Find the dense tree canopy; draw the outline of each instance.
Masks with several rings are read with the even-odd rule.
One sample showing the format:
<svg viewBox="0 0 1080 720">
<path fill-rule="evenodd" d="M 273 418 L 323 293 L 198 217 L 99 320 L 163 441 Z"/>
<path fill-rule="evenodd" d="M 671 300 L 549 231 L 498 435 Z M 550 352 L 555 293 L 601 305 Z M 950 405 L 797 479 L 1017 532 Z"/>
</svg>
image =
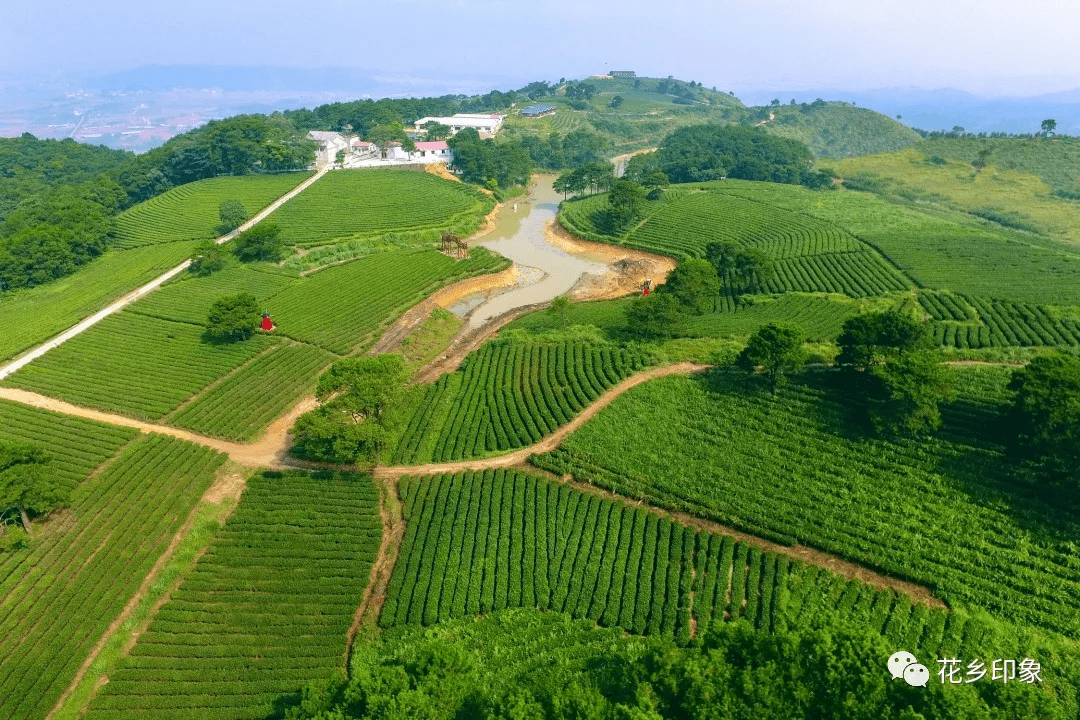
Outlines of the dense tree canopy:
<svg viewBox="0 0 1080 720">
<path fill-rule="evenodd" d="M 819 186 L 824 184 L 811 169 L 812 157 L 806 145 L 796 140 L 770 135 L 762 129 L 731 125 L 706 124 L 681 127 L 662 141 L 657 151 L 636 156 L 628 162 L 626 173 L 628 177 L 639 179 L 652 172 L 661 171 L 674 183 L 696 182 L 730 178 Z"/>
<path fill-rule="evenodd" d="M 70 141 L 38 140 L 29 135 L 0 141 L 0 292 L 43 284 L 71 273 L 108 249 L 114 214 L 180 184 L 224 174 L 237 175 L 305 168 L 313 161 L 315 145 L 281 115 L 274 116 L 246 115 L 213 122 L 170 140 L 166 144 L 143 155 L 86 146 Z"/>
<path fill-rule="evenodd" d="M 276 262 L 284 256 L 284 242 L 280 235 L 280 227 L 275 223 L 263 221 L 236 237 L 232 242 L 236 255 L 243 261 L 265 261 Z"/>
<path fill-rule="evenodd" d="M 747 345 L 737 358 L 738 366 L 753 373 L 759 366 L 770 381 L 771 389 L 775 393 L 784 373 L 796 371 L 802 367 L 807 355 L 804 348 L 805 336 L 801 329 L 793 326 L 777 323 L 769 323 L 761 328 L 750 337 Z"/>
<path fill-rule="evenodd" d="M 232 341 L 245 340 L 251 337 L 260 325 L 261 317 L 257 299 L 250 293 L 239 293 L 239 294 L 220 298 L 212 304 L 208 314 L 207 327 L 207 335 L 215 340 Z"/>
<path fill-rule="evenodd" d="M 1080 462 L 1080 359 L 1073 356 L 1058 353 L 1048 356 L 1036 357 L 1024 367 L 1014 371 L 1009 387 L 1015 394 L 1011 417 L 1016 433 L 1017 446 L 1021 452 L 1037 460 L 1049 475 L 1078 481 Z"/>
<path fill-rule="evenodd" d="M 448 145 L 454 154 L 450 165 L 460 172 L 463 180 L 484 185 L 494 184 L 500 188 L 508 188 L 517 185 L 527 184 L 532 171 L 531 161 L 528 154 L 519 143 L 511 141 L 498 141 L 493 138 L 481 139 L 475 129 L 467 128 L 462 130 L 449 140 Z"/>
<path fill-rule="evenodd" d="M 529 675 L 493 686 L 482 655 L 458 644 L 435 640 L 410 647 L 406 655 L 370 653 L 360 659 L 351 678 L 343 675 L 310 684 L 303 692 L 301 704 L 287 713 L 290 720 L 387 720 L 406 717 L 445 720 L 453 718 L 540 720 L 658 720 L 662 718 L 786 718 L 794 720 L 880 720 L 885 717 L 906 720 L 990 720 L 994 718 L 1062 718 L 1061 703 L 1037 686 L 1020 683 L 911 686 L 884 671 L 884 662 L 895 649 L 882 636 L 863 627 L 838 626 L 766 633 L 741 620 L 734 623 L 714 623 L 695 646 L 682 649 L 664 637 L 612 644 L 606 657 L 560 677 L 558 682 L 536 681 Z"/>
<path fill-rule="evenodd" d="M 60 506 L 67 501 L 68 492 L 55 475 L 47 472 L 45 467 L 51 458 L 50 454 L 42 448 L 28 444 L 0 441 L 0 535 L 7 535 L 6 515 L 13 512 L 17 513 L 25 533 L 32 534 L 29 513 L 41 514 Z M 2 545 L 10 546 L 10 540 Z"/>
<path fill-rule="evenodd" d="M 401 399 L 408 376 L 403 357 L 397 353 L 344 359 L 337 362 L 321 376 L 316 393 L 322 403 L 321 407 L 300 417 L 294 429 L 296 444 L 294 451 L 302 456 L 315 460 L 342 463 L 373 462 L 401 423 Z"/>
</svg>

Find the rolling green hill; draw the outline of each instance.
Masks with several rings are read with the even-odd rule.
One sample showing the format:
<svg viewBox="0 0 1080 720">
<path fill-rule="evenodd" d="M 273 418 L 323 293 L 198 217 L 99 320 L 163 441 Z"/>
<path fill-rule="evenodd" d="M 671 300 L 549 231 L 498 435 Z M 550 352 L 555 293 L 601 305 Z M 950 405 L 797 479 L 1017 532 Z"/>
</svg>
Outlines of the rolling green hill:
<svg viewBox="0 0 1080 720">
<path fill-rule="evenodd" d="M 629 79 L 587 79 L 558 86 L 555 95 L 538 99 L 537 103 L 555 105 L 554 115 L 533 119 L 524 118 L 512 107 L 503 131 L 509 136 L 535 134 L 546 137 L 555 131 L 561 135 L 577 131 L 595 132 L 610 142 L 617 154 L 655 146 L 667 135 L 680 127 L 711 122 L 757 125 L 763 121 L 766 132 L 805 142 L 817 158 L 833 158 L 898 150 L 918 142 L 919 135 L 900 123 L 879 113 L 840 102 L 818 102 L 799 105 L 747 107 L 731 94 L 678 80 L 640 77 Z M 583 84 L 590 85 L 596 92 L 591 98 L 567 97 L 567 87 L 572 92 Z M 618 107 L 611 107 L 615 96 L 623 98 Z"/>
</svg>

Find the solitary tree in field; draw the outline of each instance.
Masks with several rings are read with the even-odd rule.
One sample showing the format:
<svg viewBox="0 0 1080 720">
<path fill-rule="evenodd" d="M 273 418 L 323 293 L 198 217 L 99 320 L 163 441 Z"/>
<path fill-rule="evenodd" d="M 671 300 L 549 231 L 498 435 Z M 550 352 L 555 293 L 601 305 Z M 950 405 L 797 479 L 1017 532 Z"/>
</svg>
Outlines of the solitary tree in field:
<svg viewBox="0 0 1080 720">
<path fill-rule="evenodd" d="M 232 231 L 244 223 L 248 218 L 248 211 L 240 200 L 236 199 L 228 199 L 221 202 L 219 206 L 220 231 L 224 234 Z"/>
<path fill-rule="evenodd" d="M 1012 426 L 1016 428 L 1017 448 L 1039 460 L 1044 471 L 1052 477 L 1078 478 L 1077 469 L 1080 465 L 1080 359 L 1061 353 L 1034 358 L 1028 365 L 1014 372 L 1008 388 L 1016 393 L 1011 414 Z"/>
<path fill-rule="evenodd" d="M 954 397 L 952 382 L 947 370 L 933 352 L 924 349 L 906 353 L 883 364 L 875 365 L 868 370 L 867 407 L 871 423 L 878 433 L 893 434 L 920 435 L 938 428 L 941 424 L 940 403 Z"/>
<path fill-rule="evenodd" d="M 627 310 L 627 320 L 631 330 L 647 336 L 668 337 L 674 334 L 685 313 L 684 307 L 672 293 L 658 288 L 657 291 L 646 297 L 639 297 L 633 300 Z"/>
<path fill-rule="evenodd" d="M 311 459 L 332 462 L 375 461 L 401 422 L 400 401 L 408 375 L 403 357 L 398 353 L 345 359 L 337 362 L 320 377 L 316 393 L 323 405 L 318 409 L 302 416 L 297 422 L 294 432 L 299 453 Z"/>
<path fill-rule="evenodd" d="M 259 306 L 255 296 L 250 293 L 241 293 L 236 295 L 223 297 L 214 302 L 209 311 L 207 325 L 207 333 L 212 339 L 228 341 L 246 340 L 252 336 L 261 323 L 261 315 Z"/>
<path fill-rule="evenodd" d="M 209 275 L 223 268 L 225 264 L 227 253 L 224 247 L 211 240 L 202 243 L 196 247 L 191 257 L 191 264 L 188 271 L 197 275 Z"/>
<path fill-rule="evenodd" d="M 699 315 L 706 311 L 713 300 L 720 292 L 722 285 L 714 267 L 705 259 L 691 259 L 681 263 L 668 274 L 665 292 L 671 292 L 688 311 Z"/>
<path fill-rule="evenodd" d="M 785 372 L 795 372 L 806 362 L 806 352 L 803 346 L 805 337 L 801 329 L 794 326 L 775 323 L 768 323 L 751 336 L 746 347 L 739 355 L 737 361 L 738 366 L 753 373 L 760 366 L 769 380 L 774 395 Z"/>
<path fill-rule="evenodd" d="M 280 229 L 276 224 L 264 221 L 238 236 L 233 242 L 236 255 L 243 261 L 263 261 L 276 262 L 284 256 L 284 243 L 280 236 Z"/>
<path fill-rule="evenodd" d="M 547 312 L 556 318 L 560 328 L 566 325 L 571 304 L 569 298 L 565 295 L 560 295 L 553 299 L 547 310 Z"/>
<path fill-rule="evenodd" d="M 1046 119 L 1042 121 L 1041 125 L 1042 135 L 1047 136 L 1051 134 L 1055 134 L 1056 126 L 1056 119 Z"/>
<path fill-rule="evenodd" d="M 47 472 L 45 466 L 51 458 L 48 452 L 37 446 L 19 443 L 0 441 L 0 516 L 10 511 L 17 512 L 23 528 L 27 535 L 32 536 L 29 513 L 42 514 L 67 502 L 67 489 L 60 483 L 55 475 Z M 0 536 L 6 535 L 6 525 L 0 522 Z"/>
</svg>

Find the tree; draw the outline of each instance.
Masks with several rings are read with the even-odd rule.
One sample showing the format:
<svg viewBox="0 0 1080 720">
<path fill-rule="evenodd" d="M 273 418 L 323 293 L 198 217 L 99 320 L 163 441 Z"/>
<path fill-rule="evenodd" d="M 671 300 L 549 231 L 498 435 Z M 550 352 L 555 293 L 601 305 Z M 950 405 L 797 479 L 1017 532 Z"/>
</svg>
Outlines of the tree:
<svg viewBox="0 0 1080 720">
<path fill-rule="evenodd" d="M 1024 367 L 1014 371 L 1008 387 L 1015 395 L 1010 417 L 1016 430 L 1016 448 L 1039 460 L 1044 471 L 1051 477 L 1078 479 L 1076 469 L 1080 464 L 1080 359 L 1060 353 L 1052 355 L 1036 357 Z"/>
<path fill-rule="evenodd" d="M 615 95 L 612 99 L 610 103 L 610 107 L 617 109 L 620 107 L 624 100 L 621 95 Z"/>
<path fill-rule="evenodd" d="M 223 268 L 226 262 L 227 252 L 224 246 L 210 240 L 199 244 L 192 253 L 189 272 L 202 276 L 209 275 Z"/>
<path fill-rule="evenodd" d="M 280 228 L 275 223 L 263 221 L 240 235 L 233 242 L 236 255 L 243 261 L 262 261 L 275 262 L 281 260 L 285 252 L 284 242 L 280 235 Z"/>
<path fill-rule="evenodd" d="M 883 312 L 867 313 L 854 316 L 845 321 L 837 341 L 840 351 L 837 360 L 837 364 L 864 368 L 922 347 L 926 340 L 926 327 L 912 315 L 898 310 L 891 310 Z"/>
<path fill-rule="evenodd" d="M 401 423 L 400 401 L 408 375 L 403 356 L 396 354 L 347 358 L 337 362 L 320 377 L 316 392 L 323 406 L 298 418 L 294 431 L 298 453 L 310 459 L 341 463 L 351 463 L 359 461 L 374 462 Z"/>
<path fill-rule="evenodd" d="M 251 337 L 260 325 L 261 315 L 257 299 L 250 292 L 221 297 L 213 303 L 208 313 L 207 334 L 212 339 L 224 341 L 234 341 L 245 340 Z"/>
<path fill-rule="evenodd" d="M 754 373 L 759 366 L 769 379 L 774 395 L 785 372 L 796 372 L 805 362 L 807 355 L 803 345 L 805 337 L 801 329 L 794 326 L 776 323 L 769 323 L 761 328 L 751 336 L 746 347 L 738 356 L 737 363 L 740 368 Z"/>
<path fill-rule="evenodd" d="M 668 274 L 665 291 L 673 294 L 686 309 L 695 314 L 700 315 L 708 309 L 711 302 L 720 292 L 722 284 L 713 265 L 704 259 L 691 259 L 681 263 Z"/>
<path fill-rule="evenodd" d="M 220 222 L 219 231 L 223 234 L 230 232 L 240 226 L 248 219 L 249 215 L 247 210 L 241 201 L 237 199 L 230 199 L 221 201 L 219 208 L 219 214 Z"/>
<path fill-rule="evenodd" d="M 713 266 L 718 276 L 736 298 L 747 292 L 757 292 L 775 275 L 773 263 L 763 251 L 752 247 L 740 248 L 733 243 L 711 242 L 706 247 L 706 258 Z"/>
<path fill-rule="evenodd" d="M 679 323 L 684 315 L 684 307 L 672 293 L 659 289 L 648 296 L 640 297 L 633 300 L 627 310 L 627 321 L 632 330 L 644 335 L 658 337 L 669 337 L 674 334 Z"/>
<path fill-rule="evenodd" d="M 616 178 L 608 195 L 608 207 L 597 212 L 596 221 L 598 225 L 611 233 L 619 233 L 640 216 L 642 207 L 646 198 L 645 190 L 640 184 Z"/>
<path fill-rule="evenodd" d="M 565 327 L 568 317 L 570 311 L 571 303 L 569 299 L 566 295 L 560 295 L 553 299 L 547 310 L 548 313 L 557 319 L 559 327 Z"/>
<path fill-rule="evenodd" d="M 1056 126 L 1056 119 L 1044 119 L 1041 124 L 1041 131 L 1044 136 L 1048 136 L 1051 134 L 1055 134 Z"/>
<path fill-rule="evenodd" d="M 430 121 L 423 126 L 425 130 L 425 141 L 438 141 L 448 139 L 452 134 L 452 127 L 435 121 Z"/>
<path fill-rule="evenodd" d="M 939 404 L 954 397 L 952 381 L 946 369 L 935 354 L 929 351 L 918 350 L 905 353 L 885 363 L 872 366 L 869 371 L 869 385 L 868 410 L 871 423 L 878 433 L 918 435 L 937 429 L 941 423 Z"/>
<path fill-rule="evenodd" d="M 343 165 L 346 157 L 346 152 L 343 148 L 335 153 L 335 163 L 339 165 Z"/>
<path fill-rule="evenodd" d="M 46 472 L 46 464 L 53 458 L 45 449 L 34 445 L 4 441 L 0 441 L 0 535 L 6 534 L 6 524 L 1 520 L 5 514 L 12 511 L 17 512 L 25 533 L 32 537 L 29 513 L 41 514 L 67 503 L 68 491 L 54 473 Z"/>
</svg>

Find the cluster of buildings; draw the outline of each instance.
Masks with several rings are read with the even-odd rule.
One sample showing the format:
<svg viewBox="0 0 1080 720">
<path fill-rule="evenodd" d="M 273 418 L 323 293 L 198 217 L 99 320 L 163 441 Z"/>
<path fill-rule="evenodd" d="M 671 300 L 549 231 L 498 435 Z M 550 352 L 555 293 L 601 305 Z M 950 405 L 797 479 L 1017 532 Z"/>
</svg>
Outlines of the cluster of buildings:
<svg viewBox="0 0 1080 720">
<path fill-rule="evenodd" d="M 340 153 L 344 150 L 344 159 L 340 165 L 345 168 L 376 167 L 388 165 L 449 163 L 453 156 L 446 141 L 415 141 L 413 150 L 406 150 L 400 142 L 395 141 L 379 145 L 355 136 L 346 136 L 336 132 L 312 131 L 308 136 L 323 145 L 318 155 L 320 164 L 335 164 Z M 405 130 L 412 137 L 417 137 L 426 132 L 426 125 L 433 122 L 449 127 L 452 135 L 466 128 L 473 128 L 483 137 L 491 137 L 501 128 L 505 116 L 494 114 L 481 114 L 459 113 L 448 117 L 425 117 L 416 121 L 413 128 Z"/>
</svg>

